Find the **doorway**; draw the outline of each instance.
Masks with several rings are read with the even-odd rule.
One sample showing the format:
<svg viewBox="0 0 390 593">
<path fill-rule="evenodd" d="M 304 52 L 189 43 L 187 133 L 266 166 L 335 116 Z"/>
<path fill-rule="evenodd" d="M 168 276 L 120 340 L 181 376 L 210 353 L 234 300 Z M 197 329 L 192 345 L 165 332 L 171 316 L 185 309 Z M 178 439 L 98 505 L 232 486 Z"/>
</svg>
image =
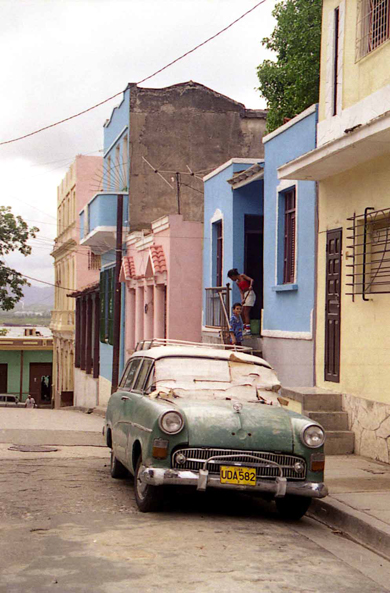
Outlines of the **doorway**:
<svg viewBox="0 0 390 593">
<path fill-rule="evenodd" d="M 38 406 L 50 406 L 51 402 L 52 382 L 52 363 L 30 363 L 30 368 L 29 391 Z"/>
<path fill-rule="evenodd" d="M 7 393 L 8 383 L 8 365 L 7 363 L 3 363 L 1 364 L 0 365 L 0 392 L 1 394 L 5 394 Z"/>
<path fill-rule="evenodd" d="M 341 312 L 340 308 L 341 302 L 341 260 L 342 238 L 342 229 L 336 229 L 327 232 L 326 253 L 326 284 L 325 307 L 325 348 L 324 377 L 325 381 L 340 382 L 340 332 Z"/>
<path fill-rule="evenodd" d="M 253 278 L 254 282 L 253 287 L 256 294 L 256 301 L 251 313 L 251 318 L 261 320 L 261 311 L 263 307 L 263 223 L 264 217 L 259 215 L 245 215 L 245 244 L 244 267 L 244 273 Z"/>
</svg>

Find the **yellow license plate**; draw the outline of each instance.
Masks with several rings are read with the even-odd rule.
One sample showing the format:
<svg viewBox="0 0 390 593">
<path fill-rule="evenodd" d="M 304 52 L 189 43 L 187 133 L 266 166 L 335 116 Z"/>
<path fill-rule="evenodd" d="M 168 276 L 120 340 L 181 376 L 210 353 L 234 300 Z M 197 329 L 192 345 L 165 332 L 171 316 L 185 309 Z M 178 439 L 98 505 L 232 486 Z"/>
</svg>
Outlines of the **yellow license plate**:
<svg viewBox="0 0 390 593">
<path fill-rule="evenodd" d="M 220 483 L 254 486 L 256 485 L 256 469 L 254 468 L 239 467 L 233 466 L 220 466 Z"/>
</svg>

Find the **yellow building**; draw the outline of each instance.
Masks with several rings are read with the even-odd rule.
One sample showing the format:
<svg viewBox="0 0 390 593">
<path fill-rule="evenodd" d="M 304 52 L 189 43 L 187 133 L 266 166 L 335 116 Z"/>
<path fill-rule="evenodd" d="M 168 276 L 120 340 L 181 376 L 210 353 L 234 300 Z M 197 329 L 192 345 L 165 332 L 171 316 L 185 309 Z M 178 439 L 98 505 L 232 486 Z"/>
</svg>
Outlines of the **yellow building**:
<svg viewBox="0 0 390 593">
<path fill-rule="evenodd" d="M 355 432 L 355 453 L 390 462 L 390 200 L 390 53 L 389 32 L 390 0 L 371 2 L 367 0 L 324 0 L 323 9 L 320 98 L 317 149 L 279 168 L 280 179 L 318 180 L 318 222 L 316 353 L 316 386 L 340 392 L 343 396 L 343 407 L 349 414 L 350 429 Z"/>
<path fill-rule="evenodd" d="M 53 335 L 54 344 L 53 353 L 53 400 L 56 408 L 73 404 L 74 376 L 75 299 L 67 296 L 71 293 L 97 281 L 99 277 L 100 258 L 96 258 L 91 252 L 89 248 L 80 246 L 80 230 L 78 226 L 79 213 L 85 206 L 91 198 L 102 174 L 102 157 L 78 155 L 57 190 L 57 235 L 52 255 L 54 259 L 55 275 L 55 302 L 50 325 Z"/>
</svg>

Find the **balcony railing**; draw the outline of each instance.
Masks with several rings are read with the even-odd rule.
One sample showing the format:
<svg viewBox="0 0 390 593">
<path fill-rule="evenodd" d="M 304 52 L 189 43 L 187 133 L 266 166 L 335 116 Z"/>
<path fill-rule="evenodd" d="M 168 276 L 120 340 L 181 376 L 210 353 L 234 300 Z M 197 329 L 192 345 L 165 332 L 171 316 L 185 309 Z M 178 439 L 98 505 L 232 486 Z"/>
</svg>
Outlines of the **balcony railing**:
<svg viewBox="0 0 390 593">
<path fill-rule="evenodd" d="M 229 326 L 230 304 L 230 294 L 231 290 L 229 282 L 226 286 L 220 287 L 214 287 L 206 288 L 206 301 L 205 324 L 206 327 L 217 328 L 224 330 L 228 330 Z"/>
</svg>

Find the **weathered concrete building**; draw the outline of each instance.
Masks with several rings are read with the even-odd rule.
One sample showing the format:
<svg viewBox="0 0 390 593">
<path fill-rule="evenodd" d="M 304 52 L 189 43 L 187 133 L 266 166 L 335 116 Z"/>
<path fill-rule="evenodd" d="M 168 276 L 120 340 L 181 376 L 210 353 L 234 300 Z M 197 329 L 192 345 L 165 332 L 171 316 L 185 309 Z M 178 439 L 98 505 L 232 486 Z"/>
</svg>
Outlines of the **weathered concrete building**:
<svg viewBox="0 0 390 593">
<path fill-rule="evenodd" d="M 266 121 L 266 112 L 261 110 L 247 110 L 245 106 L 198 83 L 191 81 L 165 88 L 157 89 L 141 88 L 134 84 L 129 84 L 130 101 L 130 230 L 141 230 L 158 218 L 170 214 L 182 214 L 184 220 L 203 222 L 203 176 L 228 160 L 233 153 L 236 157 L 261 157 L 264 153 L 262 142 Z M 180 173 L 180 195 L 178 201 L 176 173 Z M 169 187 L 155 171 L 159 171 L 173 187 Z"/>
</svg>

